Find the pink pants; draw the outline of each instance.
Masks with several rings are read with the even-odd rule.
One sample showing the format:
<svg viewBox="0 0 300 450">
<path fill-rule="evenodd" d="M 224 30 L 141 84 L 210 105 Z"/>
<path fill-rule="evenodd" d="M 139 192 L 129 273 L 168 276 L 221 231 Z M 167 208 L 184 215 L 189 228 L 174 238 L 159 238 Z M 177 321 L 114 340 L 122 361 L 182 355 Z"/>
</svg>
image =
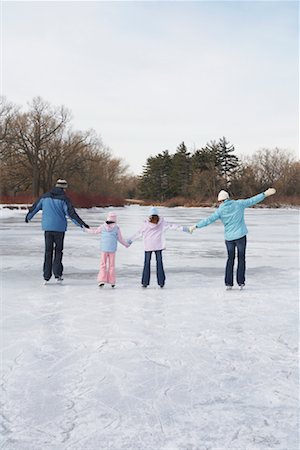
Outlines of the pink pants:
<svg viewBox="0 0 300 450">
<path fill-rule="evenodd" d="M 115 252 L 103 252 L 101 253 L 100 264 L 100 269 L 97 277 L 97 281 L 99 282 L 103 282 L 113 284 L 115 284 L 116 280 L 115 269 Z"/>
</svg>

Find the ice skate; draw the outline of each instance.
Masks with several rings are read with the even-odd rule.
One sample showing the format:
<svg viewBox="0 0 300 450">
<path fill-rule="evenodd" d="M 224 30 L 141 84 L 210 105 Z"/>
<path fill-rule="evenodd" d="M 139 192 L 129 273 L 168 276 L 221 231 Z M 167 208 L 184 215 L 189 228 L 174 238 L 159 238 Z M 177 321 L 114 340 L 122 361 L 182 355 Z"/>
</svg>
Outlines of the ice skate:
<svg viewBox="0 0 300 450">
<path fill-rule="evenodd" d="M 241 284 L 240 286 L 239 284 L 239 289 L 242 290 L 245 288 L 245 284 Z"/>
<path fill-rule="evenodd" d="M 226 288 L 226 290 L 229 290 L 227 291 L 232 290 L 233 286 L 227 285 Z"/>
<path fill-rule="evenodd" d="M 61 284 L 63 280 L 63 277 L 61 276 L 57 277 L 56 278 L 56 282 L 57 284 Z"/>
<path fill-rule="evenodd" d="M 98 286 L 101 288 L 103 288 L 105 284 L 104 282 L 99 282 Z"/>
<path fill-rule="evenodd" d="M 114 288 L 115 288 L 115 284 L 111 284 L 111 287 Z"/>
</svg>

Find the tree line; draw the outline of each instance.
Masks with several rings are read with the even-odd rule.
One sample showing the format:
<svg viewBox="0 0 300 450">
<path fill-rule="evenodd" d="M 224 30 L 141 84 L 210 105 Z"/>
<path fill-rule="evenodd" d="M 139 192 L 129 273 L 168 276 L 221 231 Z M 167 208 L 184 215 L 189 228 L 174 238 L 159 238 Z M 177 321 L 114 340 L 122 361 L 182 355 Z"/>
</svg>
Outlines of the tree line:
<svg viewBox="0 0 300 450">
<path fill-rule="evenodd" d="M 84 131 L 73 130 L 71 123 L 71 112 L 63 106 L 56 107 L 45 101 L 40 97 L 35 97 L 28 106 L 28 110 L 24 111 L 19 107 L 3 98 L 0 99 L 0 158 L 1 180 L 1 194 L 17 195 L 26 191 L 36 197 L 50 189 L 58 178 L 66 178 L 73 191 L 96 193 L 119 197 L 125 195 L 127 188 L 132 182 L 132 178 L 128 173 L 128 168 L 122 159 L 114 157 L 109 147 L 104 145 L 99 135 L 93 130 Z"/>
<path fill-rule="evenodd" d="M 277 198 L 299 204 L 300 196 L 300 163 L 294 159 L 291 154 L 278 148 L 257 150 L 251 157 L 239 158 L 235 153 L 235 147 L 223 136 L 218 141 L 212 140 L 203 147 L 192 151 L 187 148 L 183 141 L 172 155 L 168 150 L 148 158 L 139 181 L 139 194 L 141 198 L 151 201 L 163 202 L 168 205 L 185 204 L 200 204 L 204 202 L 213 202 L 219 190 L 224 189 L 230 192 L 231 196 L 244 198 L 264 190 L 270 186 L 274 186 L 278 191 Z"/>
<path fill-rule="evenodd" d="M 99 135 L 93 130 L 84 131 L 74 130 L 71 125 L 71 112 L 63 106 L 55 107 L 38 96 L 32 100 L 26 111 L 2 97 L 0 101 L 0 146 L 1 196 L 30 193 L 34 198 L 50 189 L 58 178 L 66 178 L 73 191 L 82 194 L 101 194 L 102 196 L 124 198 L 136 198 L 150 202 L 160 202 L 168 205 L 213 203 L 220 188 L 228 190 L 232 196 L 245 198 L 272 186 L 278 189 L 277 200 L 300 204 L 300 163 L 288 152 L 277 148 L 259 150 L 250 157 L 239 158 L 235 153 L 235 147 L 224 137 L 209 142 L 200 149 L 188 149 L 183 141 L 172 155 L 168 149 L 148 158 L 140 176 L 129 175 L 126 163 L 120 158 L 115 157 L 108 146 L 104 145 Z M 94 196 L 89 203 L 94 202 Z"/>
</svg>

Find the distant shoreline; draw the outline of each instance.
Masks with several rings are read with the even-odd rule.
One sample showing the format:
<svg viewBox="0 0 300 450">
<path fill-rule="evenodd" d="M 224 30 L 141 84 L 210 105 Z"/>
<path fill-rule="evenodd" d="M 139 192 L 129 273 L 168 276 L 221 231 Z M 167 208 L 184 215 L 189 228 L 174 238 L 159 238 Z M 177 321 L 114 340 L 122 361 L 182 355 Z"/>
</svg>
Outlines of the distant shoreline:
<svg viewBox="0 0 300 450">
<path fill-rule="evenodd" d="M 188 204 L 182 205 L 172 205 L 172 206 L 161 203 L 154 202 L 150 203 L 137 200 L 128 202 L 126 199 L 124 205 L 120 207 L 129 206 L 149 206 L 151 205 L 159 207 L 174 208 L 216 208 L 218 205 L 215 203 L 210 204 L 206 203 L 202 203 L 189 205 Z M 292 204 L 275 202 L 270 204 L 263 204 L 263 203 L 255 205 L 254 208 L 267 209 L 300 209 L 300 204 Z M 30 208 L 31 204 L 0 204 L 0 209 L 21 210 L 26 210 Z M 76 207 L 79 209 L 106 208 L 110 208 L 115 206 L 95 206 L 86 208 L 80 207 Z"/>
</svg>

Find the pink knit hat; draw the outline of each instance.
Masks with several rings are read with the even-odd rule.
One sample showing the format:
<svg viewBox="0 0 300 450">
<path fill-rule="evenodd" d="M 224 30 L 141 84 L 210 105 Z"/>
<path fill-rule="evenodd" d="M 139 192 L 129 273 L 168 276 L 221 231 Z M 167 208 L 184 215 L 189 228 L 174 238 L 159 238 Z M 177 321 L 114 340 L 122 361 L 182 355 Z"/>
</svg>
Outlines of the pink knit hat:
<svg viewBox="0 0 300 450">
<path fill-rule="evenodd" d="M 107 219 L 105 220 L 113 222 L 117 222 L 117 217 L 116 213 L 112 212 L 109 212 L 107 216 Z"/>
</svg>

